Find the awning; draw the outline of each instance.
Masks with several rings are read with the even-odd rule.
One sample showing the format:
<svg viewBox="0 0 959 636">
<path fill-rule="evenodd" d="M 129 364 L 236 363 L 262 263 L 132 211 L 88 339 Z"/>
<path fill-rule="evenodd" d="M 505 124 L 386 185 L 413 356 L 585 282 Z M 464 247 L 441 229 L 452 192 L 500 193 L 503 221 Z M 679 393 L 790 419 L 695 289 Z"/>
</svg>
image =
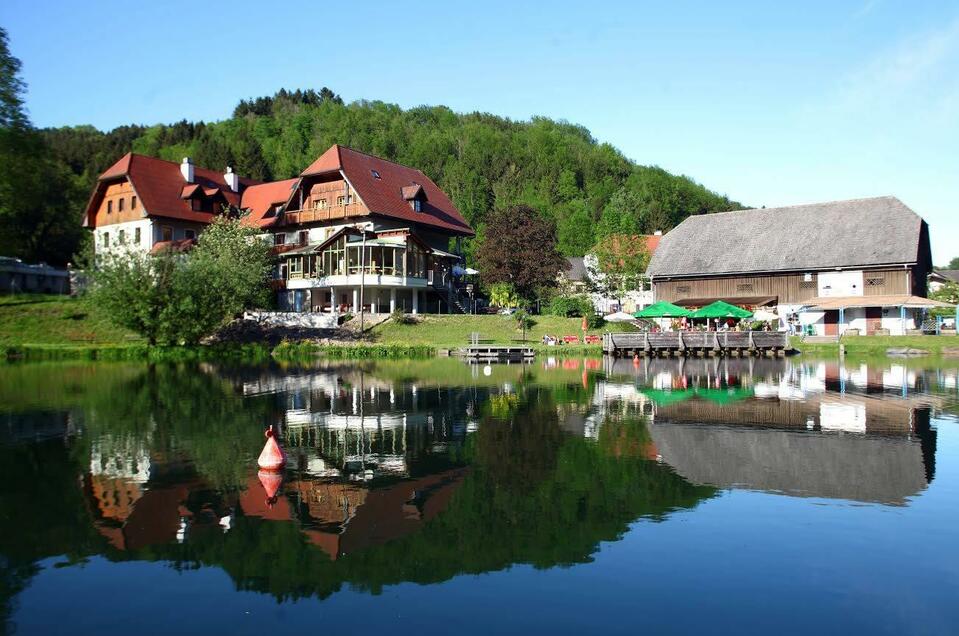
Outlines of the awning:
<svg viewBox="0 0 959 636">
<path fill-rule="evenodd" d="M 820 297 L 813 298 L 804 304 L 806 309 L 818 310 L 822 311 L 855 308 L 880 307 L 899 307 L 929 309 L 940 307 L 952 308 L 956 305 L 915 296 L 907 295 L 879 295 L 875 296 Z"/>
<path fill-rule="evenodd" d="M 725 296 L 723 297 L 714 297 L 692 298 L 677 300 L 674 304 L 685 307 L 703 307 L 717 301 L 724 301 L 734 305 L 745 306 L 765 306 L 776 305 L 778 302 L 778 296 Z"/>
<path fill-rule="evenodd" d="M 433 248 L 432 251 L 433 254 L 438 256 L 451 258 L 454 259 L 459 260 L 461 257 L 458 255 L 450 253 L 437 249 Z"/>
</svg>

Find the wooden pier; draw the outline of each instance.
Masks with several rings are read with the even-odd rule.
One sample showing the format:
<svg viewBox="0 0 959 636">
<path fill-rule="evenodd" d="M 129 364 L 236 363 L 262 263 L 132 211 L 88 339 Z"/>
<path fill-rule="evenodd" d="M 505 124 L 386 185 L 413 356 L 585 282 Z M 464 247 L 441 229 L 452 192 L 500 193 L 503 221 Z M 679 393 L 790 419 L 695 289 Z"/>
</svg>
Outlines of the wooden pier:
<svg viewBox="0 0 959 636">
<path fill-rule="evenodd" d="M 461 350 L 463 356 L 471 361 L 482 362 L 500 362 L 529 361 L 533 359 L 535 355 L 534 349 L 529 346 L 501 345 L 482 344 L 471 344 Z"/>
<path fill-rule="evenodd" d="M 677 331 L 675 332 L 607 333 L 603 336 L 603 353 L 615 356 L 685 356 L 730 355 L 735 356 L 758 355 L 784 355 L 789 347 L 787 333 L 758 331 L 738 332 L 717 332 Z"/>
</svg>

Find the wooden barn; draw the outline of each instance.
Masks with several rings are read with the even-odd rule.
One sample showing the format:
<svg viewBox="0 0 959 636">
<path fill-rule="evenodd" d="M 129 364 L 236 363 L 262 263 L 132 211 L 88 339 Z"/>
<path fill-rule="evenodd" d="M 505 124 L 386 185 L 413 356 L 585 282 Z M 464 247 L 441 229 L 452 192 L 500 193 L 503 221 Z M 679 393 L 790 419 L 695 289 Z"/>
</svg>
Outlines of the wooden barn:
<svg viewBox="0 0 959 636">
<path fill-rule="evenodd" d="M 926 298 L 927 278 L 932 268 L 928 224 L 896 197 L 880 197 L 777 208 L 744 210 L 690 217 L 664 236 L 648 267 L 656 298 L 687 307 L 700 307 L 719 299 L 748 308 L 767 307 L 780 315 L 780 328 L 818 335 L 838 335 L 852 329 L 862 333 L 902 334 L 917 328 L 925 311 L 940 304 Z"/>
</svg>

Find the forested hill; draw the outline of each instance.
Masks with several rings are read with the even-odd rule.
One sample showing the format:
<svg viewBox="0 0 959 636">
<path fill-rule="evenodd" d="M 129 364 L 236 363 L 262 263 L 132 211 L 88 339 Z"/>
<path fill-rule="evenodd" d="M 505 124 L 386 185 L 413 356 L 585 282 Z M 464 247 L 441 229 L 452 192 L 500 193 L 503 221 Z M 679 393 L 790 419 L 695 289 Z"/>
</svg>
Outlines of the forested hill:
<svg viewBox="0 0 959 636">
<path fill-rule="evenodd" d="M 128 150 L 176 161 L 190 155 L 198 165 L 216 169 L 231 165 L 242 175 L 265 180 L 293 177 L 335 142 L 424 170 L 448 193 L 466 218 L 481 232 L 488 211 L 524 202 L 557 223 L 561 251 L 568 255 L 583 255 L 604 232 L 668 230 L 688 215 L 740 208 L 739 204 L 709 190 L 689 178 L 673 175 L 659 168 L 637 165 L 609 144 L 599 144 L 584 127 L 539 117 L 522 122 L 482 113 L 458 114 L 443 106 L 404 108 L 381 102 L 359 101 L 347 104 L 327 88 L 320 91 L 281 91 L 274 96 L 241 101 L 229 119 L 213 123 L 183 121 L 170 125 L 124 126 L 105 133 L 88 126 L 40 130 L 56 161 L 63 163 L 76 177 L 78 188 L 77 215 L 98 174 Z"/>
</svg>

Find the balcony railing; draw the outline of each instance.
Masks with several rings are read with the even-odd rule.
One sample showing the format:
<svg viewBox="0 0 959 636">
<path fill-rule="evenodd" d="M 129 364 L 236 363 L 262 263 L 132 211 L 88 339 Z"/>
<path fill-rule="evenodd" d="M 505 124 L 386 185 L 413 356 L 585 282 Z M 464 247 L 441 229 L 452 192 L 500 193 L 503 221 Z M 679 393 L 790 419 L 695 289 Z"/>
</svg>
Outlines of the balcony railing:
<svg viewBox="0 0 959 636">
<path fill-rule="evenodd" d="M 295 225 L 299 224 L 335 220 L 363 216 L 367 216 L 369 213 L 365 206 L 358 202 L 342 205 L 332 205 L 325 208 L 310 209 L 286 211 L 283 218 L 283 225 Z"/>
</svg>

